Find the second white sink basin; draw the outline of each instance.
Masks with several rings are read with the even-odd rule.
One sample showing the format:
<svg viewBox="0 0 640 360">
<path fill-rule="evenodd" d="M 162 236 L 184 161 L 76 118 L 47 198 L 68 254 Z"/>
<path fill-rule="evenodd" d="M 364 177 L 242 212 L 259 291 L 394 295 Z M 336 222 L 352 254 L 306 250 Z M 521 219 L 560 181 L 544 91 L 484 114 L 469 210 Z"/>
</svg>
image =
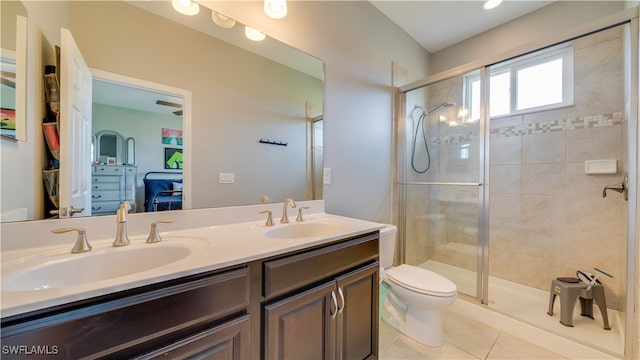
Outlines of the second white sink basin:
<svg viewBox="0 0 640 360">
<path fill-rule="evenodd" d="M 3 268 L 3 273 L 2 291 L 31 291 L 81 285 L 120 277 L 138 273 L 168 265 L 186 258 L 198 247 L 188 241 L 186 244 L 149 244 L 119 248 L 111 248 L 79 254 L 64 254 L 52 255 L 48 261 L 40 261 L 36 264 L 30 265 L 30 260 L 7 269 Z"/>
<path fill-rule="evenodd" d="M 285 225 L 281 225 L 275 228 L 266 231 L 265 236 L 269 238 L 280 239 L 290 239 L 325 236 L 328 236 L 340 230 L 340 223 L 323 223 L 298 223 Z"/>
</svg>

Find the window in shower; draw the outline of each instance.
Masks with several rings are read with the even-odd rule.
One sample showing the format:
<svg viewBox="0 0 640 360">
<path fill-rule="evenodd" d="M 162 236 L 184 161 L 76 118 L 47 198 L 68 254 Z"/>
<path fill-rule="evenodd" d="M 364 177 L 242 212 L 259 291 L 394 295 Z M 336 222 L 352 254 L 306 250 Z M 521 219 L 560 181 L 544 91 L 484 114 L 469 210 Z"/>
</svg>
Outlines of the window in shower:
<svg viewBox="0 0 640 360">
<path fill-rule="evenodd" d="M 490 114 L 492 118 L 551 109 L 573 105 L 573 46 L 565 45 L 560 48 L 556 47 L 536 52 L 526 56 L 513 60 L 492 68 L 490 79 Z M 473 75 L 465 78 L 465 105 L 469 110 L 469 119 L 476 122 L 480 117 L 480 75 Z"/>
</svg>

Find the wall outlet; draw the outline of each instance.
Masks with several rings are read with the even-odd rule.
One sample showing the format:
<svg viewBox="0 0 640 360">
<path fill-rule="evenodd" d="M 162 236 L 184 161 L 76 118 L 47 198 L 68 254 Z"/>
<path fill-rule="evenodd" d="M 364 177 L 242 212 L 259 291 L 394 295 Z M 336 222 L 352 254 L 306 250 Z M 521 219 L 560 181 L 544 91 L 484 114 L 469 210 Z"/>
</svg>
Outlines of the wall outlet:
<svg viewBox="0 0 640 360">
<path fill-rule="evenodd" d="M 219 173 L 219 183 L 222 184 L 233 184 L 235 181 L 235 174 L 233 173 Z"/>
<path fill-rule="evenodd" d="M 331 184 L 331 168 L 323 168 L 323 184 L 326 185 Z"/>
</svg>

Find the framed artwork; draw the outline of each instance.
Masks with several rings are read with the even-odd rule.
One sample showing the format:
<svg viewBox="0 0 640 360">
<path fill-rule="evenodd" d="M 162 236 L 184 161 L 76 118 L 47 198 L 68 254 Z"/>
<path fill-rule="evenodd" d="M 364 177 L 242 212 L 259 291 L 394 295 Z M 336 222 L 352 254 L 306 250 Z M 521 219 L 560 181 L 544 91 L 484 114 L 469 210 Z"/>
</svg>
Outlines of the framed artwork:
<svg viewBox="0 0 640 360">
<path fill-rule="evenodd" d="M 164 169 L 183 169 L 183 156 L 182 149 L 176 148 L 164 148 Z"/>
<path fill-rule="evenodd" d="M 14 109 L 10 109 L 0 108 L 0 137 L 11 140 L 17 140 L 16 135 L 16 113 Z"/>
<path fill-rule="evenodd" d="M 183 131 L 179 129 L 162 128 L 162 144 L 183 146 Z"/>
</svg>

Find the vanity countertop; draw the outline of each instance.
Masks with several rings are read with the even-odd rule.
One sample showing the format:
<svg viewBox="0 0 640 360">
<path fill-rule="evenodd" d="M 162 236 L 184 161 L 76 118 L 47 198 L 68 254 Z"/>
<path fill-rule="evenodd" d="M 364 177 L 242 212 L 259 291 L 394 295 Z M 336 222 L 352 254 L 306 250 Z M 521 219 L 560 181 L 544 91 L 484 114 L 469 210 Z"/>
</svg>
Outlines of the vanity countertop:
<svg viewBox="0 0 640 360">
<path fill-rule="evenodd" d="M 292 219 L 289 224 L 281 224 L 275 220 L 273 226 L 265 226 L 264 220 L 244 222 L 169 231 L 170 226 L 160 226 L 162 241 L 154 244 L 146 244 L 146 235 L 130 236 L 131 244 L 123 247 L 112 247 L 112 238 L 92 241 L 93 250 L 86 253 L 70 254 L 71 244 L 37 247 L 2 252 L 2 271 L 1 314 L 3 318 L 49 307 L 186 276 L 224 268 L 331 242 L 337 240 L 367 233 L 382 228 L 382 224 L 324 213 L 308 214 L 304 222 L 299 223 Z M 73 267 L 59 267 L 70 271 L 80 280 L 70 285 L 47 285 L 56 283 L 56 276 L 65 277 L 64 273 L 56 274 L 47 273 L 48 264 L 72 263 L 82 257 L 84 261 L 74 263 Z M 107 279 L 92 280 L 89 273 L 98 271 L 98 258 L 114 260 L 107 262 L 105 270 L 120 274 Z M 35 274 L 39 272 L 41 276 L 49 278 L 41 285 L 36 284 L 31 290 L 24 290 L 25 284 L 19 281 L 21 274 Z M 124 261 L 126 255 L 137 265 L 149 264 L 146 270 L 144 265 L 130 274 L 118 262 L 119 258 Z M 160 257 L 177 257 L 167 264 L 155 267 L 152 263 Z M 83 278 L 83 264 L 92 270 Z"/>
</svg>

